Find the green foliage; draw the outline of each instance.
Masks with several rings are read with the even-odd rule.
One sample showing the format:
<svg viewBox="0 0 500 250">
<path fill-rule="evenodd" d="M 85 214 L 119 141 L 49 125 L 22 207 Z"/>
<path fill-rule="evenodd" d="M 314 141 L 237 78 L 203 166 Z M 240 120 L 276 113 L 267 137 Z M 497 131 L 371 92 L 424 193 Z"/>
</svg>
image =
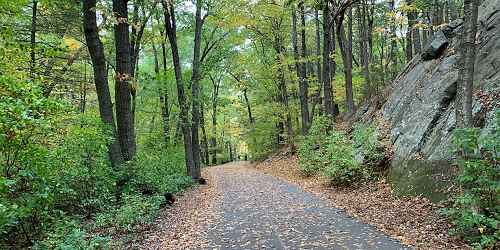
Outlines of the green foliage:
<svg viewBox="0 0 500 250">
<path fill-rule="evenodd" d="M 88 236 L 88 234 L 85 230 L 81 229 L 81 226 L 79 222 L 72 220 L 63 219 L 54 225 L 52 230 L 43 241 L 36 242 L 33 249 L 55 249 L 59 250 L 82 249 L 91 250 L 96 249 L 111 249 L 111 240 L 109 237 L 93 236 Z"/>
<path fill-rule="evenodd" d="M 384 149 L 380 143 L 376 134 L 376 127 L 373 125 L 369 125 L 361 123 L 357 123 L 354 127 L 353 134 L 352 132 L 353 145 L 357 156 L 362 157 L 361 163 L 362 163 L 371 167 L 375 167 L 385 158 Z"/>
<path fill-rule="evenodd" d="M 136 191 L 143 191 L 147 190 L 162 194 L 166 192 L 176 193 L 192 185 L 193 181 L 186 173 L 184 154 L 183 150 L 179 147 L 175 147 L 171 145 L 169 149 L 155 147 L 147 148 L 145 150 L 138 152 L 136 159 L 125 168 L 125 174 L 128 175 L 129 183 L 129 188 Z"/>
<path fill-rule="evenodd" d="M 313 175 L 318 173 L 328 161 L 328 160 L 324 154 L 327 144 L 326 137 L 327 137 L 329 128 L 332 126 L 330 119 L 325 116 L 321 116 L 315 118 L 310 128 L 309 133 L 306 137 L 301 137 L 298 150 L 299 161 L 299 165 L 301 172 L 305 175 Z"/>
<path fill-rule="evenodd" d="M 454 208 L 445 211 L 452 219 L 455 227 L 452 232 L 462 236 L 470 242 L 478 249 L 489 248 L 493 248 L 498 245 L 500 238 L 500 169 L 499 160 L 500 116 L 500 111 L 497 111 L 492 128 L 489 134 L 481 136 L 478 129 L 474 128 L 460 129 L 455 129 L 453 139 L 456 153 L 460 156 L 458 161 L 460 172 L 457 181 L 463 191 L 462 195 L 458 196 L 456 199 Z"/>
<path fill-rule="evenodd" d="M 123 198 L 123 205 L 116 208 L 96 215 L 93 227 L 100 228 L 104 228 L 113 227 L 118 230 L 132 231 L 135 225 L 140 224 L 150 223 L 155 216 L 158 210 L 160 205 L 164 198 L 161 196 L 157 195 L 150 197 L 144 197 L 138 194 L 125 194 Z"/>
<path fill-rule="evenodd" d="M 354 156 L 354 150 L 351 142 L 343 132 L 332 131 L 327 140 L 326 155 L 329 161 L 324 170 L 324 174 L 333 184 L 349 184 L 367 176 L 366 169 L 355 161 Z"/>
<path fill-rule="evenodd" d="M 192 184 L 192 180 L 186 177 L 182 149 L 173 147 L 168 151 L 164 149 L 164 145 L 141 147 L 135 160 L 122 167 L 123 171 L 117 172 L 112 168 L 108 158 L 107 146 L 113 139 L 111 131 L 94 112 L 89 111 L 84 115 L 74 114 L 66 103 L 58 102 L 44 96 L 37 84 L 0 75 L 0 245 L 14 245 L 18 247 L 27 247 L 35 242 L 38 249 L 104 249 L 106 244 L 104 238 L 89 236 L 90 232 L 85 230 L 84 224 L 94 224 L 88 219 L 95 217 L 97 222 L 104 224 L 106 214 L 111 220 L 107 223 L 122 229 L 131 230 L 135 224 L 148 222 L 157 211 L 162 200 L 161 196 L 142 197 L 136 193 L 146 187 L 158 193 L 165 192 L 178 192 Z M 115 183 L 124 173 L 128 178 L 127 189 L 117 190 Z M 117 202 L 115 198 L 119 192 L 126 192 L 123 196 L 123 205 Z"/>
<path fill-rule="evenodd" d="M 367 176 L 367 172 L 365 168 L 357 163 L 354 158 L 354 150 L 352 141 L 343 133 L 335 130 L 329 131 L 332 127 L 331 119 L 324 117 L 317 117 L 313 122 L 309 135 L 301 139 L 298 152 L 299 160 L 299 166 L 303 174 L 310 175 L 321 173 L 329 179 L 334 184 L 338 184 L 343 185 L 351 183 Z"/>
<path fill-rule="evenodd" d="M 254 124 L 249 133 L 247 141 L 248 145 L 248 150 L 252 160 L 260 160 L 264 159 L 268 156 L 274 151 L 278 148 L 277 137 L 275 130 L 274 124 L 272 122 L 262 121 L 260 123 Z"/>
</svg>

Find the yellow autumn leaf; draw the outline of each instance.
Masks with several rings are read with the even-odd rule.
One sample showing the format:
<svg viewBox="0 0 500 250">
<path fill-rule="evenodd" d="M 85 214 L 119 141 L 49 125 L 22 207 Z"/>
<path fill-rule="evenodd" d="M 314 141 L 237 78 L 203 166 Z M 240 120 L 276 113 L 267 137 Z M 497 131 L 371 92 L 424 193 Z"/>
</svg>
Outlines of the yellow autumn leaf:
<svg viewBox="0 0 500 250">
<path fill-rule="evenodd" d="M 70 37 L 64 37 L 63 40 L 63 46 L 68 48 L 70 51 L 74 51 L 78 50 L 81 46 L 81 43 L 75 39 Z"/>
</svg>

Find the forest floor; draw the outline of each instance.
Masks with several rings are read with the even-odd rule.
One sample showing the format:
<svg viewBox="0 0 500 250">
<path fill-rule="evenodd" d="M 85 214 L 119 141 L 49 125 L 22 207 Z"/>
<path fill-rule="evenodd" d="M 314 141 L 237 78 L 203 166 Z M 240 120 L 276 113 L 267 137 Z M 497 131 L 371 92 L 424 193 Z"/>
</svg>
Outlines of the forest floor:
<svg viewBox="0 0 500 250">
<path fill-rule="evenodd" d="M 433 205 L 422 199 L 393 199 L 384 182 L 374 183 L 358 188 L 337 190 L 331 189 L 315 178 L 304 178 L 299 175 L 295 157 L 282 152 L 262 163 L 257 165 L 246 162 L 232 163 L 205 169 L 203 174 L 208 180 L 208 185 L 198 186 L 184 193 L 173 206 L 162 211 L 153 226 L 143 236 L 140 249 L 404 249 L 408 248 L 429 249 L 454 249 L 465 248 L 465 246 L 446 235 L 448 224 L 433 213 Z"/>
</svg>

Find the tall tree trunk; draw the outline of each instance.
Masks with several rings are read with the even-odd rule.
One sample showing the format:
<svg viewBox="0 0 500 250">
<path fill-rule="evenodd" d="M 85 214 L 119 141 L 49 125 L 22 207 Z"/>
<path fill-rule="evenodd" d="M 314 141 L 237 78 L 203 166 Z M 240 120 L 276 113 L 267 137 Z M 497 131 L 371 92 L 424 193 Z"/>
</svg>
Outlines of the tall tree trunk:
<svg viewBox="0 0 500 250">
<path fill-rule="evenodd" d="M 194 168 L 194 160 L 190 127 L 189 122 L 187 102 L 182 77 L 182 73 L 177 41 L 176 30 L 176 23 L 174 6 L 171 0 L 162 2 L 164 8 L 165 24 L 165 29 L 170 43 L 175 76 L 176 80 L 178 101 L 180 110 L 180 119 L 184 143 L 186 166 L 188 173 Z"/>
<path fill-rule="evenodd" d="M 304 1 L 299 2 L 299 7 L 301 19 L 301 47 L 302 45 L 301 52 L 301 79 L 299 88 L 300 90 L 300 101 L 301 105 L 302 125 L 302 131 L 304 135 L 308 133 L 308 130 L 310 126 L 309 107 L 308 94 L 309 83 L 307 77 L 307 70 L 306 66 L 307 56 L 306 28 L 306 23 L 305 12 Z"/>
<path fill-rule="evenodd" d="M 247 110 L 249 118 L 249 120 L 250 124 L 254 124 L 255 122 L 255 121 L 252 115 L 251 107 L 247 92 L 247 88 L 246 87 L 243 91 L 243 95 L 247 106 Z"/>
<path fill-rule="evenodd" d="M 419 28 L 415 26 L 417 22 L 417 12 L 412 10 L 408 12 L 407 17 L 408 15 L 408 23 L 409 27 L 408 28 L 411 32 L 411 39 L 412 43 L 409 44 L 413 47 L 413 55 L 418 55 L 421 51 L 421 45 Z M 406 4 L 409 5 L 413 4 L 413 0 L 406 0 Z"/>
<path fill-rule="evenodd" d="M 391 80 L 395 78 L 398 70 L 397 54 L 398 50 L 397 43 L 396 24 L 396 20 L 395 15 L 396 17 L 395 8 L 395 0 L 390 0 L 389 3 L 389 7 L 390 11 L 394 14 L 394 18 L 391 18 L 390 32 L 390 64 Z"/>
<path fill-rule="evenodd" d="M 456 101 L 456 113 L 457 127 L 473 127 L 472 116 L 472 99 L 475 61 L 476 54 L 475 41 L 477 30 L 478 8 L 478 1 L 472 0 L 464 0 L 464 30 L 461 37 L 462 43 L 462 47 L 459 72 L 457 100 Z"/>
<path fill-rule="evenodd" d="M 128 14 L 127 4 L 128 0 L 113 0 L 113 11 L 115 14 L 117 19 L 117 23 L 114 28 L 115 32 L 116 65 L 115 88 L 116 110 L 118 133 L 118 137 L 124 159 L 128 161 L 132 160 L 136 151 L 135 135 L 131 101 L 131 91 L 130 80 L 132 80 L 131 71 L 131 66 L 129 33 Z"/>
<path fill-rule="evenodd" d="M 210 139 L 210 143 L 212 158 L 212 165 L 216 165 L 217 163 L 217 142 L 216 138 L 217 132 L 217 108 L 219 89 L 220 85 L 220 81 L 216 81 L 211 75 L 209 75 L 213 85 L 212 100 L 212 136 Z"/>
<path fill-rule="evenodd" d="M 104 51 L 102 43 L 99 37 L 95 6 L 96 8 L 96 0 L 83 0 L 84 28 L 84 32 L 87 46 L 92 62 L 94 74 L 94 79 L 99 106 L 99 110 L 101 119 L 111 129 L 113 136 L 116 136 L 116 127 L 113 112 L 113 105 L 111 99 L 110 91 L 108 86 L 107 69 Z M 115 168 L 125 161 L 121 152 L 120 145 L 118 140 L 113 140 L 108 146 L 108 153 L 112 164 Z"/>
<path fill-rule="evenodd" d="M 200 122 L 200 126 L 202 130 L 202 141 L 203 151 L 202 149 L 203 155 L 203 161 L 206 166 L 210 165 L 209 164 L 210 159 L 209 158 L 209 151 L 207 135 L 205 125 L 205 119 L 204 106 L 202 101 L 200 112 L 201 110 Z"/>
<path fill-rule="evenodd" d="M 316 37 L 315 35 L 316 41 L 316 72 L 318 85 L 319 85 L 315 93 L 313 100 L 311 112 L 311 116 L 310 121 L 312 121 L 315 115 L 316 107 L 319 102 L 321 105 L 321 87 L 323 82 L 322 79 L 321 57 L 321 43 L 320 26 L 319 11 L 315 9 L 315 17 Z"/>
<path fill-rule="evenodd" d="M 331 57 L 330 57 L 332 46 L 332 36 L 331 32 L 332 26 L 330 11 L 329 7 L 328 2 L 325 2 L 323 12 L 323 30 L 324 34 L 323 41 L 323 71 L 322 78 L 323 82 L 324 102 L 324 110 L 328 116 L 332 119 L 336 116 L 334 105 L 332 89 L 331 82 Z"/>
<path fill-rule="evenodd" d="M 36 56 L 35 52 L 36 46 L 36 41 L 37 21 L 37 14 L 38 0 L 33 0 L 32 10 L 31 31 L 31 36 L 30 41 L 31 45 L 30 56 L 31 59 L 30 64 L 30 77 L 33 78 L 34 76 L 34 71 L 36 60 Z"/>
<path fill-rule="evenodd" d="M 83 81 L 80 85 L 80 111 L 83 115 L 85 113 L 86 109 L 87 90 L 87 64 L 88 63 L 84 62 L 84 66 Z"/>
<path fill-rule="evenodd" d="M 292 43 L 294 54 L 295 65 L 297 77 L 299 80 L 299 93 L 301 113 L 301 121 L 302 127 L 301 125 L 302 134 L 305 135 L 307 134 L 309 117 L 308 111 L 309 111 L 307 100 L 307 82 L 305 69 L 304 65 L 301 61 L 305 59 L 305 57 L 299 53 L 298 43 L 297 20 L 296 9 L 292 9 Z M 302 1 L 300 4 L 303 9 Z M 304 50 L 305 45 L 301 48 Z"/>
<path fill-rule="evenodd" d="M 412 26 L 410 20 L 409 13 L 408 16 L 408 24 L 406 34 L 405 44 L 405 48 L 406 62 L 410 62 L 412 60 L 413 56 L 412 43 L 413 45 L 412 38 Z"/>
<path fill-rule="evenodd" d="M 200 158 L 199 130 L 200 117 L 199 96 L 200 67 L 201 39 L 202 32 L 203 22 L 201 15 L 202 9 L 202 0 L 197 0 L 196 3 L 195 26 L 194 53 L 193 51 L 193 64 L 191 84 L 192 98 L 192 124 L 191 129 L 192 145 L 194 164 L 193 168 L 190 172 L 190 176 L 194 179 L 198 179 L 201 177 Z"/>
<path fill-rule="evenodd" d="M 279 79 L 278 86 L 280 97 L 281 102 L 285 111 L 285 124 L 287 131 L 287 142 L 292 145 L 293 139 L 293 133 L 292 120 L 289 105 L 289 100 L 286 80 L 285 73 L 285 62 L 283 61 L 285 56 L 285 49 L 281 43 L 281 39 L 276 39 L 275 43 L 276 42 L 275 46 L 277 54 L 277 61 L 279 65 L 278 72 L 278 77 Z"/>
<path fill-rule="evenodd" d="M 337 37 L 343 61 L 345 79 L 346 99 L 346 105 L 348 117 L 354 113 L 354 101 L 353 97 L 352 76 L 352 13 L 352 8 L 349 8 L 348 13 L 348 38 L 346 38 L 344 27 L 344 17 L 345 13 L 340 13 L 337 18 Z"/>
<path fill-rule="evenodd" d="M 160 102 L 162 106 L 162 116 L 163 126 L 164 140 L 167 147 L 170 143 L 170 122 L 169 95 L 169 91 L 166 85 L 164 88 L 159 88 Z M 165 41 L 166 39 L 164 35 L 164 30 L 160 28 L 160 35 L 162 39 L 161 41 L 162 59 L 163 74 L 166 75 L 167 73 L 167 54 Z M 157 16 L 157 21 L 160 25 L 160 17 Z"/>
<path fill-rule="evenodd" d="M 163 94 L 166 92 L 162 87 L 158 88 L 159 101 L 160 99 L 161 112 L 163 127 L 163 137 L 165 144 L 166 147 L 168 147 L 170 140 L 169 113 L 167 95 Z M 154 41 L 152 44 L 155 66 L 156 79 L 158 79 L 160 72 L 158 54 Z"/>
<path fill-rule="evenodd" d="M 369 97 L 372 93 L 372 85 L 371 81 L 369 65 L 370 61 L 370 56 L 368 51 L 369 49 L 366 20 L 365 16 L 366 12 L 364 6 L 362 6 L 357 10 L 358 15 L 358 19 L 360 30 L 360 37 L 361 35 L 360 43 L 361 57 L 361 61 L 363 68 L 363 75 L 365 79 L 365 97 Z"/>
<path fill-rule="evenodd" d="M 234 160 L 234 158 L 232 146 L 231 142 L 228 142 L 228 146 L 230 159 L 230 162 L 233 162 Z"/>
</svg>

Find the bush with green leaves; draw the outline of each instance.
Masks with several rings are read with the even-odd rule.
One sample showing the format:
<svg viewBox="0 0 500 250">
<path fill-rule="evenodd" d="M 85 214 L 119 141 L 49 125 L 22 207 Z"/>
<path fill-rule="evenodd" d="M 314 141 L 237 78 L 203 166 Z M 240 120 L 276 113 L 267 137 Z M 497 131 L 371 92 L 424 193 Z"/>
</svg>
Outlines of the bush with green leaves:
<svg viewBox="0 0 500 250">
<path fill-rule="evenodd" d="M 83 249 L 94 250 L 98 250 L 113 249 L 110 237 L 102 237 L 98 235 L 90 235 L 83 229 L 81 224 L 77 221 L 66 218 L 62 218 L 53 225 L 53 228 L 42 241 L 37 241 L 33 247 L 36 250 L 52 249 L 61 250 Z"/>
<path fill-rule="evenodd" d="M 352 142 L 344 133 L 333 130 L 327 138 L 326 150 L 324 154 L 328 158 L 327 164 L 323 171 L 325 176 L 334 184 L 347 185 L 353 182 L 366 177 L 368 175 L 366 168 L 356 162 L 354 158 L 354 150 Z"/>
<path fill-rule="evenodd" d="M 463 237 L 471 243 L 475 247 L 479 249 L 491 249 L 499 246 L 500 234 L 500 167 L 499 163 L 500 157 L 500 111 L 496 111 L 493 125 L 488 133 L 481 135 L 479 129 L 475 128 L 457 129 L 454 131 L 453 140 L 455 152 L 458 156 L 458 163 L 460 171 L 457 181 L 462 190 L 462 194 L 456 198 L 454 207 L 450 209 L 445 210 L 445 213 L 450 216 L 455 227 L 452 232 Z"/>
<path fill-rule="evenodd" d="M 107 147 L 113 140 L 111 129 L 102 122 L 95 110 L 89 110 L 83 115 L 73 110 L 69 104 L 43 96 L 41 88 L 34 82 L 17 80 L 6 76 L 0 76 L 0 248 L 26 248 L 35 244 L 40 249 L 104 249 L 105 239 L 91 236 L 92 224 L 103 221 L 102 217 L 95 214 L 106 214 L 113 220 L 111 224 L 123 229 L 132 229 L 135 224 L 149 221 L 159 208 L 163 192 L 179 192 L 194 183 L 186 174 L 183 152 L 181 148 L 173 147 L 167 150 L 161 145 L 139 145 L 138 154 L 134 160 L 119 167 L 120 171 L 112 168 L 108 158 Z M 118 190 L 116 183 L 124 174 L 127 178 L 127 188 Z M 155 191 L 152 196 L 142 197 L 139 192 L 143 186 Z"/>
<path fill-rule="evenodd" d="M 112 227 L 118 230 L 131 232 L 136 225 L 150 223 L 155 216 L 164 198 L 159 195 L 154 195 L 150 197 L 145 197 L 138 194 L 124 194 L 123 199 L 123 204 L 120 206 L 110 210 L 100 213 L 96 215 L 92 227 L 97 228 L 107 228 Z"/>
<path fill-rule="evenodd" d="M 278 149 L 278 145 L 276 135 L 274 131 L 275 127 L 274 121 L 263 121 L 255 124 L 251 124 L 252 128 L 249 130 L 247 139 L 248 149 L 250 156 L 252 160 L 262 160 L 269 156 L 273 152 Z"/>
<path fill-rule="evenodd" d="M 309 176 L 314 175 L 321 171 L 325 165 L 330 161 L 325 154 L 327 145 L 327 138 L 329 129 L 332 125 L 331 121 L 325 116 L 320 116 L 315 118 L 312 124 L 308 135 L 304 137 L 299 138 L 298 157 L 299 163 L 299 167 L 302 173 L 303 174 Z"/>
<path fill-rule="evenodd" d="M 361 159 L 357 159 L 361 164 L 367 165 L 373 168 L 379 165 L 381 161 L 383 161 L 385 157 L 384 149 L 381 144 L 376 133 L 376 128 L 374 125 L 370 125 L 361 123 L 356 123 L 352 135 L 354 150 L 355 148 L 355 154 Z"/>
<path fill-rule="evenodd" d="M 135 159 L 124 168 L 124 173 L 129 181 L 128 186 L 131 191 L 148 191 L 159 194 L 162 194 L 167 192 L 174 193 L 180 192 L 193 184 L 193 180 L 187 175 L 187 171 L 185 167 L 184 153 L 182 148 L 179 146 L 170 145 L 168 149 L 155 146 L 139 151 Z"/>
<path fill-rule="evenodd" d="M 356 162 L 354 158 L 354 153 L 353 142 L 343 133 L 332 129 L 333 126 L 331 121 L 328 117 L 322 116 L 314 120 L 308 135 L 300 139 L 299 150 L 298 148 L 299 167 L 302 173 L 306 175 L 313 175 L 321 173 L 326 177 L 334 184 L 349 184 L 367 176 L 367 172 L 365 168 Z"/>
</svg>

